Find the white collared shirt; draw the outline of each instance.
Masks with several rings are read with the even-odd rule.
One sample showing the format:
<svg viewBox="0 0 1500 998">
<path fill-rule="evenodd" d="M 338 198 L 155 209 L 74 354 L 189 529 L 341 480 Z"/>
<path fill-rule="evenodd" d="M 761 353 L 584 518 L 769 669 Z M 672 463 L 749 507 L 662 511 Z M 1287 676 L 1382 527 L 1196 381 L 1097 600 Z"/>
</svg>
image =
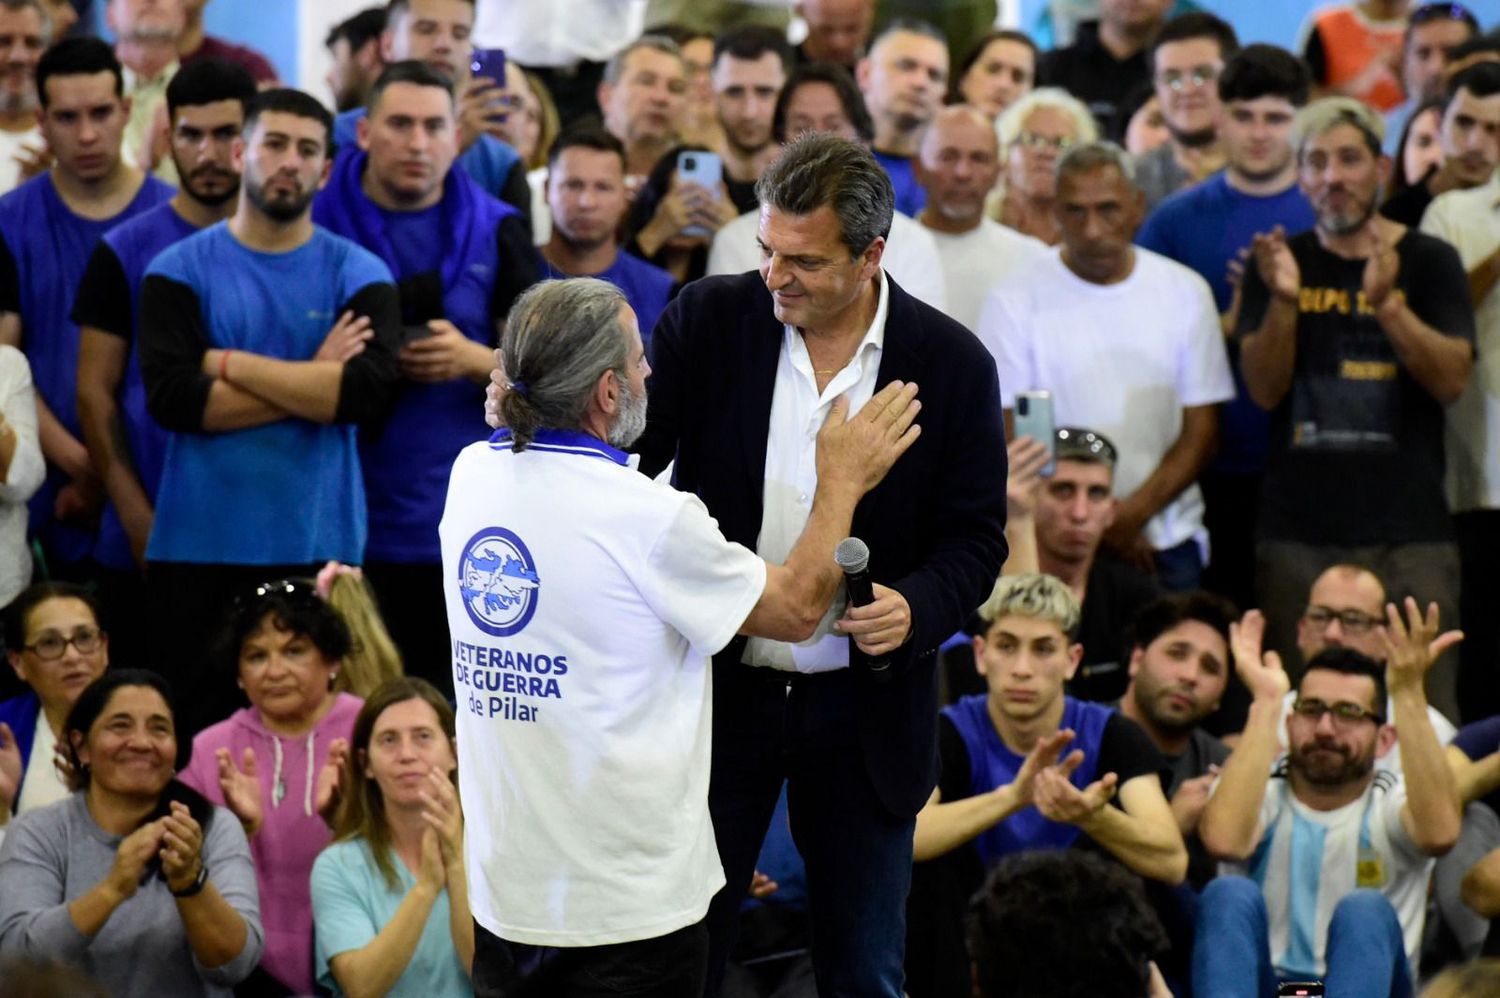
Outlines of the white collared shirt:
<svg viewBox="0 0 1500 998">
<path fill-rule="evenodd" d="M 807 523 L 817 485 L 816 438 L 834 400 L 847 395 L 850 417 L 874 395 L 883 351 L 890 285 L 882 272 L 876 315 L 848 364 L 835 374 L 821 394 L 817 391 L 815 373 L 802 335 L 794 326 L 786 325 L 773 390 L 766 456 L 762 522 L 756 552 L 770 563 L 783 565 Z M 844 612 L 846 600 L 841 591 L 809 640 L 795 644 L 751 637 L 741 660 L 746 664 L 807 673 L 824 672 L 849 666 L 848 637 L 833 632 L 833 624 Z"/>
</svg>

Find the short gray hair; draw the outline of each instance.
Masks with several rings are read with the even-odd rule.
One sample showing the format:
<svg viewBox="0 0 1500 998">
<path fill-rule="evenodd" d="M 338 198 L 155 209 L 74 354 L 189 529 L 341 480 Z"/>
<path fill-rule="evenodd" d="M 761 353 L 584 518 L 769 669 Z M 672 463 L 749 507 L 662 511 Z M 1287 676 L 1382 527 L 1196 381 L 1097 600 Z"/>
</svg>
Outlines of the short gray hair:
<svg viewBox="0 0 1500 998">
<path fill-rule="evenodd" d="M 627 299 L 613 284 L 591 278 L 544 281 L 528 289 L 516 300 L 510 312 L 500 341 L 504 370 L 512 386 L 500 398 L 500 419 L 510 429 L 517 452 L 530 444 L 538 428 L 577 429 L 601 375 L 611 369 L 625 375 L 629 351 L 619 312 Z"/>
<path fill-rule="evenodd" d="M 1001 576 L 988 599 L 978 610 L 978 614 L 987 626 L 1008 615 L 1050 621 L 1071 639 L 1075 636 L 1081 621 L 1081 606 L 1077 597 L 1069 586 L 1053 576 L 1040 573 L 1021 574 Z"/>
<path fill-rule="evenodd" d="M 841 240 L 855 257 L 861 254 L 878 238 L 886 238 L 889 234 L 894 208 L 894 192 L 888 176 L 873 155 L 861 144 L 827 133 L 808 132 L 793 140 L 757 181 L 755 191 L 759 203 L 793 215 L 804 216 L 830 205 L 839 222 Z"/>
<path fill-rule="evenodd" d="M 1359 101 L 1346 97 L 1329 97 L 1315 101 L 1298 111 L 1294 119 L 1292 132 L 1293 144 L 1299 164 L 1302 158 L 1304 146 L 1309 139 L 1320 136 L 1341 125 L 1350 125 L 1360 132 L 1365 143 L 1375 157 L 1381 156 L 1386 127 L 1381 117 Z"/>
<path fill-rule="evenodd" d="M 1093 141 L 1074 146 L 1065 152 L 1058 160 L 1055 166 L 1055 178 L 1060 182 L 1064 175 L 1088 173 L 1101 168 L 1114 166 L 1131 187 L 1135 187 L 1135 165 L 1130 156 L 1118 145 L 1109 141 Z"/>
<path fill-rule="evenodd" d="M 683 59 L 681 47 L 670 37 L 660 34 L 646 34 L 637 38 L 610 58 L 606 64 L 603 73 L 603 81 L 613 85 L 618 84 L 623 77 L 626 61 L 633 52 L 642 49 L 650 49 L 670 55 L 680 60 Z"/>
</svg>

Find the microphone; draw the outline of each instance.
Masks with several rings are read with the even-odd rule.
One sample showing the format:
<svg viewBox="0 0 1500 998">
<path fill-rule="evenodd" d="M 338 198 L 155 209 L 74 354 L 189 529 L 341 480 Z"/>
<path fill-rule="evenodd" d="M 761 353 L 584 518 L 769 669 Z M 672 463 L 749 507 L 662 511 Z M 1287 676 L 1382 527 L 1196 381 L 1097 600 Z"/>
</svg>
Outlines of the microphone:
<svg viewBox="0 0 1500 998">
<path fill-rule="evenodd" d="M 838 543 L 833 558 L 844 573 L 849 602 L 853 606 L 863 606 L 874 602 L 873 588 L 868 571 L 869 549 L 863 541 L 853 536 Z M 867 670 L 876 681 L 885 682 L 891 677 L 889 656 L 867 656 Z"/>
</svg>

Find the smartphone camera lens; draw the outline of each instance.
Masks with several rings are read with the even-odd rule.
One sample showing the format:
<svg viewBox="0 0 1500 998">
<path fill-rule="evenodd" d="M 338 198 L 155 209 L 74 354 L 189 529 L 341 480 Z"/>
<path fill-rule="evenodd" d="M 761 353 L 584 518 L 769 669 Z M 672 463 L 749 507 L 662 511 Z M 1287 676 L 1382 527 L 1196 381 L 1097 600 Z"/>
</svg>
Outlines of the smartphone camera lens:
<svg viewBox="0 0 1500 998">
<path fill-rule="evenodd" d="M 695 158 L 689 157 L 683 160 L 684 169 L 688 171 L 695 171 L 697 162 Z"/>
<path fill-rule="evenodd" d="M 1022 416 L 1029 416 L 1029 398 L 1025 396 L 1019 396 L 1016 401 L 1016 405 L 1017 413 Z"/>
</svg>

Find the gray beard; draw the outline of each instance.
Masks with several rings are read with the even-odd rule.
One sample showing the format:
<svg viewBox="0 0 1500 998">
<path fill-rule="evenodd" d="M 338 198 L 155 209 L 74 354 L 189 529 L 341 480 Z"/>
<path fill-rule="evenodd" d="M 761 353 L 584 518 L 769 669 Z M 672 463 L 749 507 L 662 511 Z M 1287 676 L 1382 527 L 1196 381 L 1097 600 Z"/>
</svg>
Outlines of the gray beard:
<svg viewBox="0 0 1500 998">
<path fill-rule="evenodd" d="M 625 449 L 638 440 L 644 431 L 647 419 L 647 397 L 644 392 L 638 395 L 633 393 L 622 376 L 622 403 L 621 408 L 609 430 L 608 443 L 616 448 Z"/>
</svg>

